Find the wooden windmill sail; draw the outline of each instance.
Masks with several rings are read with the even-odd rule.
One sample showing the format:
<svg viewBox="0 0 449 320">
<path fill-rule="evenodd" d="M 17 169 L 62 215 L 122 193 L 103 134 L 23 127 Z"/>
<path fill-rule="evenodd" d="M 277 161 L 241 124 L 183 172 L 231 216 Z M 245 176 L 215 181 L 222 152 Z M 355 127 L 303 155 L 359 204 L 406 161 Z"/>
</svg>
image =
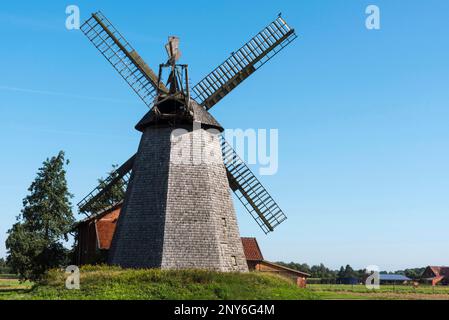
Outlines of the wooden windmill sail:
<svg viewBox="0 0 449 320">
<path fill-rule="evenodd" d="M 188 66 L 177 64 L 180 55 L 178 38 L 170 36 L 166 48 L 169 61 L 160 65 L 158 75 L 148 66 L 134 49 L 101 12 L 96 12 L 83 24 L 81 30 L 112 65 L 150 109 L 135 128 L 143 133 L 138 152 L 81 201 L 78 205 L 80 212 L 91 213 L 101 207 L 124 199 L 110 199 L 108 191 L 116 185 L 125 186 L 127 190 L 109 258 L 110 263 L 133 267 L 204 268 L 226 271 L 246 269 L 236 218 L 229 191 L 234 191 L 242 203 L 264 232 L 268 233 L 285 220 L 286 216 L 257 178 L 232 148 L 219 134 L 223 129 L 208 111 L 242 82 L 296 38 L 294 30 L 279 16 L 204 78 L 190 89 L 188 78 Z M 194 137 L 193 123 L 200 123 L 200 132 L 208 138 L 202 141 L 202 147 L 219 154 L 219 163 L 192 166 L 173 162 L 177 153 L 193 147 Z M 172 133 L 175 128 L 185 128 L 183 142 L 177 145 Z M 168 80 L 165 85 L 161 79 L 165 69 L 168 73 Z M 217 134 L 210 133 L 208 129 L 215 129 Z"/>
</svg>

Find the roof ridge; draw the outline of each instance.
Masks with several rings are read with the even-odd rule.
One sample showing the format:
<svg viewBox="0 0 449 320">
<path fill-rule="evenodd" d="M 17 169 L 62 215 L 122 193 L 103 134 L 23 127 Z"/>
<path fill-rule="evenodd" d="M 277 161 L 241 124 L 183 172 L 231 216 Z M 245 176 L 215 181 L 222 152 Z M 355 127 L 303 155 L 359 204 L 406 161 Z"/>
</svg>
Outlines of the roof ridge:
<svg viewBox="0 0 449 320">
<path fill-rule="evenodd" d="M 265 263 L 282 268 L 296 273 L 302 274 L 307 276 L 311 276 L 309 275 L 311 274 L 304 272 L 294 269 L 281 265 L 268 261 L 264 260 L 261 260 Z"/>
</svg>

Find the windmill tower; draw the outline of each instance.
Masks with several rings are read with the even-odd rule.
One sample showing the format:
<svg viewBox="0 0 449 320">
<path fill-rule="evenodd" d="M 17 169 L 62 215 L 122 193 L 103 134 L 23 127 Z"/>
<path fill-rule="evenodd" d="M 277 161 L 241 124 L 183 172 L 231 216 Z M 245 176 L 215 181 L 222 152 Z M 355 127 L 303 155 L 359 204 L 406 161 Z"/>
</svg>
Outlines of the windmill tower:
<svg viewBox="0 0 449 320">
<path fill-rule="evenodd" d="M 247 266 L 243 251 L 230 191 L 234 191 L 242 203 L 265 233 L 270 232 L 287 218 L 256 177 L 220 134 L 224 130 L 208 111 L 220 100 L 250 75 L 296 38 L 295 33 L 280 16 L 239 49 L 190 90 L 187 65 L 177 64 L 180 55 L 178 38 L 170 36 L 166 48 L 169 61 L 160 65 L 158 75 L 151 69 L 101 12 L 97 12 L 81 26 L 81 30 L 114 67 L 151 110 L 135 126 L 143 134 L 137 153 L 78 204 L 80 212 L 90 213 L 104 203 L 110 190 L 118 185 L 127 185 L 125 199 L 107 198 L 110 205 L 123 200 L 121 212 L 108 258 L 108 263 L 129 267 L 177 269 L 197 268 L 221 271 L 247 271 Z M 161 81 L 168 72 L 166 85 Z"/>
</svg>

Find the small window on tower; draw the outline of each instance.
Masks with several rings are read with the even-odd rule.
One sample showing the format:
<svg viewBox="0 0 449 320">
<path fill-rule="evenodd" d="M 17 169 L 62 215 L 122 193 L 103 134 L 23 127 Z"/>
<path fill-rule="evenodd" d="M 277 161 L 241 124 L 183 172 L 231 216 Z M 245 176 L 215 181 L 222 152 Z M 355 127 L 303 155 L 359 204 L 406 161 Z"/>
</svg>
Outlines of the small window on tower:
<svg viewBox="0 0 449 320">
<path fill-rule="evenodd" d="M 236 256 L 231 256 L 231 261 L 233 266 L 237 266 L 237 263 Z"/>
<path fill-rule="evenodd" d="M 227 227 L 227 223 L 226 218 L 222 218 L 222 223 L 223 227 Z"/>
</svg>

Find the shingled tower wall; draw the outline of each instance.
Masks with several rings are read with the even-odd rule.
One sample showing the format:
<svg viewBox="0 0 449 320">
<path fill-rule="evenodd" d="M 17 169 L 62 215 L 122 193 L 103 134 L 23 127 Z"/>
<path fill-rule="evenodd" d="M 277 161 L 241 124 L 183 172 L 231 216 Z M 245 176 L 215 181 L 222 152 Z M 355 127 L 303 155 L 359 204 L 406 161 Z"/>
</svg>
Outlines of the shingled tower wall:
<svg viewBox="0 0 449 320">
<path fill-rule="evenodd" d="M 203 129 L 188 129 L 175 139 L 171 139 L 173 128 L 166 126 L 149 126 L 144 129 L 138 152 L 134 163 L 132 179 L 129 185 L 109 255 L 109 263 L 123 267 L 177 269 L 195 268 L 222 271 L 247 271 L 247 265 L 243 250 L 225 168 L 221 156 L 221 149 L 218 134 L 210 133 Z"/>
</svg>

